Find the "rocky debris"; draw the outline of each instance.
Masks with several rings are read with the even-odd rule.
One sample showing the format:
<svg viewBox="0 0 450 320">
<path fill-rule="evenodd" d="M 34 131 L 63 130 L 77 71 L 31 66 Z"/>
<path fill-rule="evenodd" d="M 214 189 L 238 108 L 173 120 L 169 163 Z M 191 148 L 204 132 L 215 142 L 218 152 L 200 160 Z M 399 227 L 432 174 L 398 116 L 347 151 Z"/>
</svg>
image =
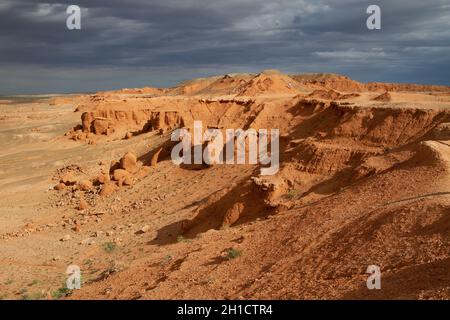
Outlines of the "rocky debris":
<svg viewBox="0 0 450 320">
<path fill-rule="evenodd" d="M 372 99 L 373 101 L 384 102 L 389 102 L 393 99 L 392 98 L 390 93 L 386 91 L 386 92 Z"/>
<path fill-rule="evenodd" d="M 123 185 L 127 186 L 131 186 L 133 183 L 133 181 L 131 177 L 125 177 L 122 182 Z"/>
<path fill-rule="evenodd" d="M 147 166 L 144 166 L 140 168 L 140 169 L 135 176 L 136 176 L 137 179 L 142 179 L 146 177 L 151 171 L 151 168 Z"/>
<path fill-rule="evenodd" d="M 105 197 L 107 197 L 114 193 L 117 189 L 117 186 L 115 184 L 109 183 L 103 185 L 100 192 L 100 196 Z"/>
<path fill-rule="evenodd" d="M 360 95 L 356 93 L 347 94 L 343 94 L 339 92 L 332 89 L 317 89 L 312 92 L 312 93 L 308 95 L 309 98 L 313 98 L 329 100 L 343 100 L 357 97 Z"/>
<path fill-rule="evenodd" d="M 150 230 L 150 226 L 146 225 L 142 227 L 138 232 L 139 233 L 146 233 Z"/>
<path fill-rule="evenodd" d="M 109 175 L 105 174 L 100 174 L 95 180 L 97 184 L 103 185 L 104 184 L 108 184 L 110 182 L 110 178 Z"/>
<path fill-rule="evenodd" d="M 86 134 L 81 131 L 83 130 L 76 128 L 75 128 L 71 131 L 65 134 L 67 136 L 74 141 L 78 141 L 85 140 L 86 138 Z"/>
<path fill-rule="evenodd" d="M 148 124 L 149 124 L 148 129 L 151 131 L 159 131 L 160 134 L 175 128 L 184 126 L 184 121 L 182 116 L 176 111 L 167 111 L 165 112 L 152 112 Z"/>
<path fill-rule="evenodd" d="M 92 245 L 96 243 L 95 240 L 94 240 L 90 238 L 86 238 L 88 239 L 84 239 L 78 244 L 83 245 Z"/>
<path fill-rule="evenodd" d="M 258 177 L 252 177 L 252 181 L 257 190 L 263 194 L 264 203 L 270 207 L 276 207 L 278 204 L 276 200 L 280 198 L 287 190 L 287 186 L 285 182 L 281 179 L 276 177 L 271 176 L 266 178 Z"/>
<path fill-rule="evenodd" d="M 442 140 L 450 140 L 450 123 L 441 123 L 433 129 L 433 134 L 435 139 Z"/>
<path fill-rule="evenodd" d="M 250 106 L 255 103 L 255 100 L 250 98 L 236 98 L 226 99 L 222 98 L 218 99 L 211 98 L 213 99 L 199 99 L 199 103 L 203 103 L 210 104 L 214 103 L 227 104 L 235 104 L 243 106 Z"/>
<path fill-rule="evenodd" d="M 81 125 L 78 125 L 65 135 L 76 141 L 89 139 L 89 133 L 98 136 L 103 135 L 110 136 L 115 133 L 122 134 L 125 139 L 131 139 L 133 135 L 129 130 L 136 130 L 136 132 L 161 131 L 163 133 L 167 131 L 184 125 L 184 121 L 181 115 L 176 111 L 154 111 L 150 109 L 143 109 L 132 111 L 126 109 L 120 110 L 114 108 L 96 111 L 84 112 L 81 117 Z M 128 102 L 126 100 L 122 102 Z"/>
<path fill-rule="evenodd" d="M 349 77 L 337 74 L 311 73 L 306 74 L 299 74 L 291 75 L 291 77 L 301 84 L 305 85 L 309 87 L 316 87 L 318 86 L 326 88 L 340 91 L 345 92 L 361 92 L 365 90 L 365 85 L 361 83 L 351 79 Z"/>
</svg>

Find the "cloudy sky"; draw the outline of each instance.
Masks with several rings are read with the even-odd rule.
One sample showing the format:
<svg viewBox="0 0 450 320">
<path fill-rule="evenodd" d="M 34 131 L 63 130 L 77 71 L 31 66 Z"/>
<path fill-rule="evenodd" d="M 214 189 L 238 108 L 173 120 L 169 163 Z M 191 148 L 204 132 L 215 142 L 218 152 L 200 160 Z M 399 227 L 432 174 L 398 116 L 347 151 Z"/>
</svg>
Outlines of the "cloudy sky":
<svg viewBox="0 0 450 320">
<path fill-rule="evenodd" d="M 124 87 L 171 86 L 183 80 L 196 77 L 235 72 L 254 72 L 275 68 L 288 73 L 309 72 L 332 72 L 345 74 L 362 81 L 414 82 L 450 85 L 450 0 L 370 0 L 366 1 L 350 0 L 158 0 L 76 0 L 64 1 L 0 0 L 0 94 L 96 91 Z M 382 12 L 382 30 L 371 31 L 366 28 L 366 9 L 371 4 L 380 5 Z M 70 31 L 66 27 L 66 8 L 70 3 L 82 7 L 81 30 Z"/>
</svg>

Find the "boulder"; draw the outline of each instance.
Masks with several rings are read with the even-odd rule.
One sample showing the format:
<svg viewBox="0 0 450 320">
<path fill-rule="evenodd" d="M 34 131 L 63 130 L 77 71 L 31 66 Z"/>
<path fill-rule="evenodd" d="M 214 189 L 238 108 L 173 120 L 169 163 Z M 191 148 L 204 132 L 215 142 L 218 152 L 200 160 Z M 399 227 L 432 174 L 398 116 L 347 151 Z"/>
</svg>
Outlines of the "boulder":
<svg viewBox="0 0 450 320">
<path fill-rule="evenodd" d="M 135 154 L 131 152 L 127 152 L 120 160 L 120 168 L 127 171 L 131 173 L 136 173 L 138 170 L 139 169 L 137 165 L 137 159 Z"/>
<path fill-rule="evenodd" d="M 239 220 L 240 216 L 244 209 L 244 204 L 240 202 L 238 202 L 233 205 L 225 214 L 223 219 L 222 226 L 230 226 Z"/>
<path fill-rule="evenodd" d="M 109 131 L 108 133 L 109 122 L 107 119 L 103 118 L 96 118 L 92 123 L 94 133 L 98 135 L 108 135 Z"/>
<path fill-rule="evenodd" d="M 116 169 L 113 174 L 113 180 L 118 181 L 123 181 L 127 178 L 130 178 L 130 173 L 127 171 L 123 169 Z"/>
<path fill-rule="evenodd" d="M 62 183 L 66 185 L 67 186 L 71 186 L 76 184 L 77 182 L 76 178 L 70 173 L 66 173 L 60 177 L 60 183 Z"/>
<path fill-rule="evenodd" d="M 81 198 L 78 206 L 77 209 L 81 211 L 82 210 L 84 210 L 88 208 L 89 206 L 87 202 L 85 201 L 87 200 L 82 199 Z"/>
<path fill-rule="evenodd" d="M 96 181 L 97 183 L 103 185 L 101 184 L 106 184 L 110 182 L 110 178 L 109 175 L 106 174 L 103 174 L 99 175 L 96 179 Z"/>
<path fill-rule="evenodd" d="M 129 177 L 125 177 L 123 180 L 123 185 L 130 186 L 131 186 L 133 182 L 132 178 L 128 176 Z"/>
<path fill-rule="evenodd" d="M 153 155 L 151 159 L 151 166 L 156 166 L 157 162 L 158 164 L 158 159 L 161 152 L 162 152 L 163 148 L 162 147 L 158 149 Z"/>
<path fill-rule="evenodd" d="M 92 182 L 89 180 L 83 180 L 79 182 L 78 183 L 78 189 L 82 191 L 89 191 L 93 186 Z"/>
<path fill-rule="evenodd" d="M 87 133 L 90 132 L 91 128 L 91 123 L 93 119 L 91 114 L 87 112 L 86 112 L 81 115 L 82 124 L 82 131 Z"/>
<path fill-rule="evenodd" d="M 66 187 L 67 186 L 63 183 L 60 183 L 54 186 L 54 190 L 60 191 L 65 189 Z"/>
</svg>

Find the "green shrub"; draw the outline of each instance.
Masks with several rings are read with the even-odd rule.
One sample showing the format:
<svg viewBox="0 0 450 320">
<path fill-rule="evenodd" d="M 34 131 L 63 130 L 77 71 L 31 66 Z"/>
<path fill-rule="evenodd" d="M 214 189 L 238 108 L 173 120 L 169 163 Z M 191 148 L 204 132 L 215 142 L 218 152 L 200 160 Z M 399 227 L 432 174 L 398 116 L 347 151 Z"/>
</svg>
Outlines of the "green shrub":
<svg viewBox="0 0 450 320">
<path fill-rule="evenodd" d="M 103 244 L 103 248 L 105 252 L 110 253 L 114 252 L 116 249 L 116 244 L 112 242 L 107 242 Z"/>
<path fill-rule="evenodd" d="M 233 248 L 231 248 L 227 250 L 226 260 L 227 259 L 229 260 L 237 258 L 241 256 L 241 251 L 238 250 Z"/>
</svg>

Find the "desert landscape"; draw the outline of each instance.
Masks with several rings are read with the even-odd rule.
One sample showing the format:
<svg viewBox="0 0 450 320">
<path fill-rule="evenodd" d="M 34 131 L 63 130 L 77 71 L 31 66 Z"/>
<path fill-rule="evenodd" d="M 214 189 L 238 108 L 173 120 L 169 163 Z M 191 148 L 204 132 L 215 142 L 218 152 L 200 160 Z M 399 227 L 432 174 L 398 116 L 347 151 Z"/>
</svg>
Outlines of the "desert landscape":
<svg viewBox="0 0 450 320">
<path fill-rule="evenodd" d="M 170 88 L 147 87 L 85 94 L 0 97 L 0 299 L 450 299 L 450 86 L 359 82 L 338 74 L 285 74 L 273 69 L 255 74 L 229 74 L 187 81 Z M 178 128 L 191 129 L 195 120 L 211 128 L 280 129 L 280 169 L 274 176 L 261 176 L 259 164 L 175 165 L 171 160 L 171 133 Z M 65 288 L 67 267 L 73 265 L 79 266 L 83 284 L 78 291 Z M 380 265 L 382 290 L 369 290 L 366 285 L 368 265 Z"/>
</svg>

